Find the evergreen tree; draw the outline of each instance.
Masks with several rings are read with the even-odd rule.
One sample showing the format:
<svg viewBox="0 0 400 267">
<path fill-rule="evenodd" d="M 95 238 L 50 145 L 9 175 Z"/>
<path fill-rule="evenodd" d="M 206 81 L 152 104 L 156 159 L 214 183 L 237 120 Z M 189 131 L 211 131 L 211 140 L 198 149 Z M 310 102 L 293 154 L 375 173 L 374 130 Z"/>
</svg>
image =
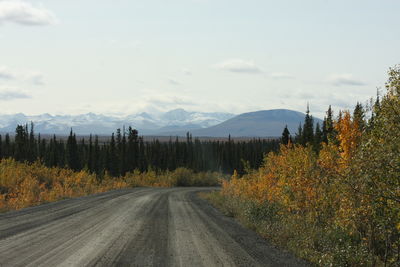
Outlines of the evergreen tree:
<svg viewBox="0 0 400 267">
<path fill-rule="evenodd" d="M 353 115 L 353 120 L 356 121 L 361 131 L 364 130 L 365 126 L 365 114 L 364 109 L 361 103 L 357 102 L 357 103 L 354 110 Z"/>
<path fill-rule="evenodd" d="M 127 163 L 129 167 L 128 169 L 131 171 L 135 170 L 135 169 L 139 168 L 139 148 L 138 131 L 129 126 L 128 131 L 128 135 L 127 156 Z"/>
<path fill-rule="evenodd" d="M 326 123 L 326 132 L 327 138 L 329 143 L 337 143 L 337 137 L 336 139 L 337 134 L 335 128 L 334 130 L 333 113 L 331 106 L 329 106 L 329 108 L 327 112 Z"/>
<path fill-rule="evenodd" d="M 67 141 L 66 154 L 66 163 L 69 168 L 76 171 L 80 169 L 81 164 L 80 163 L 78 148 L 77 141 L 76 142 L 76 137 L 71 128 L 70 134 Z"/>
<path fill-rule="evenodd" d="M 108 164 L 108 168 L 107 168 L 111 175 L 115 177 L 118 176 L 119 176 L 118 165 L 118 158 L 116 146 L 115 137 L 113 132 L 111 139 L 108 151 L 107 162 L 106 164 Z"/>
<path fill-rule="evenodd" d="M 298 129 L 297 134 L 296 132 L 295 140 L 297 144 L 301 144 L 302 145 L 304 144 L 303 137 L 303 129 L 301 124 L 300 122 Z"/>
<path fill-rule="evenodd" d="M 314 140 L 314 125 L 313 118 L 310 114 L 309 106 L 307 106 L 306 116 L 305 119 L 304 124 L 302 138 L 303 136 L 303 145 L 310 144 L 312 144 Z"/>
<path fill-rule="evenodd" d="M 286 125 L 282 134 L 281 140 L 282 144 L 286 145 L 289 144 L 291 137 L 290 138 L 290 133 L 288 129 L 287 125 Z"/>
<path fill-rule="evenodd" d="M 37 151 L 36 142 L 34 134 L 34 126 L 33 122 L 31 122 L 29 138 L 29 142 L 28 153 L 27 157 L 30 162 L 34 162 L 36 160 L 37 156 Z"/>
<path fill-rule="evenodd" d="M 104 172 L 104 168 L 101 164 L 101 151 L 100 149 L 98 136 L 96 134 L 95 138 L 93 152 L 92 161 L 93 159 L 93 170 L 99 175 Z"/>
<path fill-rule="evenodd" d="M 29 146 L 27 130 L 27 127 L 21 126 L 23 125 L 18 125 L 16 129 L 15 141 L 14 157 L 17 161 L 21 161 L 22 162 L 27 160 L 27 149 Z"/>
<path fill-rule="evenodd" d="M 95 172 L 94 167 L 94 154 L 93 145 L 92 134 L 90 134 L 89 139 L 88 147 L 87 158 L 87 167 L 90 172 Z"/>
<path fill-rule="evenodd" d="M 328 143 L 328 139 L 327 124 L 327 117 L 324 117 L 324 119 L 322 129 L 322 141 L 327 144 Z"/>
<path fill-rule="evenodd" d="M 5 136 L 5 140 L 3 148 L 3 157 L 6 158 L 11 157 L 13 155 L 12 151 L 12 147 L 9 134 L 7 133 Z"/>
<path fill-rule="evenodd" d="M 368 126 L 367 130 L 374 128 L 374 126 L 375 118 L 379 115 L 380 107 L 380 101 L 379 90 L 377 93 L 377 97 L 374 104 L 372 106 L 371 117 L 369 121 L 368 122 Z"/>
<path fill-rule="evenodd" d="M 323 131 L 321 131 L 319 123 L 317 123 L 314 137 L 314 142 L 313 147 L 316 152 L 319 152 L 321 149 L 321 144 L 323 141 Z"/>
</svg>

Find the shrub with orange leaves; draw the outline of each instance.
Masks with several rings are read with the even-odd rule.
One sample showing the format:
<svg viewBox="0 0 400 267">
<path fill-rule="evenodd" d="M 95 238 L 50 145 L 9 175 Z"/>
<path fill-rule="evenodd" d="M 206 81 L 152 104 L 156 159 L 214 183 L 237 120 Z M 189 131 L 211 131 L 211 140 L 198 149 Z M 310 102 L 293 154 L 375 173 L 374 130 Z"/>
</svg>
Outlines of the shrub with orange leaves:
<svg viewBox="0 0 400 267">
<path fill-rule="evenodd" d="M 299 145 L 282 145 L 279 152 L 268 154 L 262 167 L 241 177 L 235 173 L 231 180 L 224 182 L 221 196 L 227 200 L 216 200 L 229 208 L 231 214 L 235 214 L 261 233 L 281 245 L 287 246 L 298 254 L 322 266 L 384 266 L 400 264 L 400 236 L 400 162 L 400 116 L 400 89 L 396 89 L 383 99 L 378 113 L 365 128 L 360 126 L 358 120 L 352 117 L 348 111 L 344 111 L 338 120 L 333 122 L 337 140 L 328 144 L 323 143 L 320 151 L 316 152 L 310 145 L 304 147 Z M 278 216 L 273 220 L 270 210 L 274 210 Z M 397 78 L 400 80 L 400 67 Z M 233 207 L 230 203 L 237 203 Z"/>
<path fill-rule="evenodd" d="M 49 168 L 38 162 L 31 164 L 20 163 L 10 159 L 4 159 L 0 161 L 0 211 L 15 210 L 47 202 L 51 202 L 66 198 L 72 198 L 102 192 L 129 187 L 146 186 L 166 187 L 177 186 L 209 186 L 218 185 L 224 177 L 218 173 L 194 173 L 193 171 L 183 168 L 178 168 L 176 171 L 157 174 L 156 172 L 152 171 L 141 173 L 137 171 L 131 173 L 127 173 L 124 177 L 111 177 L 107 172 L 101 178 L 93 174 L 86 171 L 75 172 L 69 169 L 55 168 Z"/>
</svg>

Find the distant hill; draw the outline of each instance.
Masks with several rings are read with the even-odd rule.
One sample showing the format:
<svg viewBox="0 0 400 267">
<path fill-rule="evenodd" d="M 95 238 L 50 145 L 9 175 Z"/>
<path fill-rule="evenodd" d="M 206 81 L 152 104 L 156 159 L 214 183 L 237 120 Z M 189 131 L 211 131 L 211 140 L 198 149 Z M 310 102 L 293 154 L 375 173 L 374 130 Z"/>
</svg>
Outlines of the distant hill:
<svg viewBox="0 0 400 267">
<path fill-rule="evenodd" d="M 233 137 L 276 137 L 281 136 L 283 130 L 286 124 L 290 132 L 294 136 L 298 129 L 299 124 L 304 122 L 305 114 L 297 111 L 282 109 L 275 109 L 273 110 L 265 110 L 241 114 L 217 125 L 202 129 L 190 130 L 193 136 L 212 137 L 225 137 L 229 135 Z M 182 132 L 171 133 L 163 133 L 166 135 L 182 135 Z M 322 119 L 314 118 L 315 123 L 319 122 L 321 125 Z"/>
</svg>

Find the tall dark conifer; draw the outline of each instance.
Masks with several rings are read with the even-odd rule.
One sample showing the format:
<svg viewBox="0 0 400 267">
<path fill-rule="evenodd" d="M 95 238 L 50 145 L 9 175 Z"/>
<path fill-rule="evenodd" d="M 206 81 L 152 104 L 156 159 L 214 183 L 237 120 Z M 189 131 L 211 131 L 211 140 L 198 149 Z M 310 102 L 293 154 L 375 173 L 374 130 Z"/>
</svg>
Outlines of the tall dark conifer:
<svg viewBox="0 0 400 267">
<path fill-rule="evenodd" d="M 323 141 L 323 130 L 322 132 L 319 123 L 317 123 L 314 137 L 314 142 L 313 147 L 316 152 L 319 152 L 321 149 L 321 144 Z"/>
<path fill-rule="evenodd" d="M 322 141 L 327 144 L 328 143 L 328 139 L 327 124 L 327 117 L 324 117 L 324 120 L 322 126 Z"/>
<path fill-rule="evenodd" d="M 8 133 L 5 135 L 5 139 L 3 147 L 3 156 L 6 158 L 12 157 L 13 155 L 12 151 L 12 147 L 9 134 Z"/>
<path fill-rule="evenodd" d="M 25 127 L 21 125 L 18 125 L 16 129 L 15 139 L 14 144 L 15 142 L 14 157 L 15 159 L 22 162 L 27 160 L 27 154 L 29 146 L 27 130 L 27 126 Z"/>
<path fill-rule="evenodd" d="M 312 144 L 314 140 L 314 123 L 313 118 L 310 114 L 309 106 L 307 106 L 306 116 L 305 119 L 303 129 L 303 145 L 310 144 Z"/>
<path fill-rule="evenodd" d="M 353 114 L 353 119 L 357 124 L 360 130 L 363 131 L 365 127 L 365 114 L 364 109 L 361 103 L 357 102 L 357 104 L 355 107 Z"/>
<path fill-rule="evenodd" d="M 290 138 L 290 133 L 288 129 L 287 125 L 286 125 L 283 131 L 281 139 L 282 144 L 286 145 L 289 144 L 291 137 Z"/>
<path fill-rule="evenodd" d="M 71 128 L 70 134 L 67 141 L 66 154 L 66 163 L 69 168 L 73 170 L 79 170 L 81 165 L 80 162 L 78 148 L 76 137 Z"/>
<path fill-rule="evenodd" d="M 108 151 L 108 155 L 107 159 L 108 169 L 111 175 L 114 176 L 119 176 L 118 163 L 118 158 L 114 133 L 113 133 L 111 137 L 110 143 Z"/>
<path fill-rule="evenodd" d="M 335 128 L 334 129 L 333 112 L 331 107 L 330 105 L 327 112 L 326 123 L 326 128 L 327 138 L 329 143 L 335 143 L 337 142 L 336 139 L 337 134 Z"/>
<path fill-rule="evenodd" d="M 299 144 L 303 145 L 304 143 L 303 133 L 303 129 L 301 124 L 300 122 L 298 129 L 298 130 L 295 136 L 295 140 L 297 144 Z"/>
</svg>

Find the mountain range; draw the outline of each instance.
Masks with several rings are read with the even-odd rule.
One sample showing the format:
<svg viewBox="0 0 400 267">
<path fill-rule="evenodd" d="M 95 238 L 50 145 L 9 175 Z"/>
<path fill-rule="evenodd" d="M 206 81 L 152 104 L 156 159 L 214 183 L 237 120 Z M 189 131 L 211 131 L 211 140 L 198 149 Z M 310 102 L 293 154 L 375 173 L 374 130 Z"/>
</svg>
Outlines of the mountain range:
<svg viewBox="0 0 400 267">
<path fill-rule="evenodd" d="M 160 114 L 139 113 L 122 117 L 112 116 L 90 113 L 79 115 L 55 115 L 45 114 L 30 116 L 21 113 L 10 115 L 0 115 L 0 132 L 6 132 L 13 133 L 17 125 L 33 122 L 35 126 L 35 132 L 45 134 L 53 134 L 64 135 L 68 134 L 71 128 L 79 135 L 95 134 L 102 135 L 108 135 L 125 125 L 138 129 L 141 135 L 177 136 L 175 135 L 183 136 L 189 131 L 194 136 L 221 137 L 226 137 L 230 135 L 233 137 L 269 137 L 280 136 L 285 125 L 287 125 L 291 133 L 295 133 L 300 123 L 304 121 L 305 114 L 300 112 L 284 109 L 266 110 L 247 113 L 236 115 L 229 113 L 225 113 L 189 112 L 182 109 L 176 109 Z M 315 119 L 316 122 L 322 122 L 318 119 Z"/>
<path fill-rule="evenodd" d="M 35 131 L 45 134 L 56 134 L 63 135 L 68 134 L 71 128 L 78 134 L 85 135 L 92 133 L 102 135 L 108 135 L 120 128 L 124 126 L 131 126 L 139 131 L 143 135 L 156 135 L 162 132 L 198 129 L 205 128 L 216 125 L 229 119 L 236 115 L 227 113 L 189 112 L 182 109 L 175 109 L 162 114 L 153 115 L 145 112 L 121 117 L 90 113 L 78 115 L 56 115 L 44 114 L 32 116 L 26 115 L 21 113 L 9 115 L 0 115 L 0 132 L 6 132 L 13 133 L 17 125 L 33 122 L 35 127 Z"/>
</svg>

